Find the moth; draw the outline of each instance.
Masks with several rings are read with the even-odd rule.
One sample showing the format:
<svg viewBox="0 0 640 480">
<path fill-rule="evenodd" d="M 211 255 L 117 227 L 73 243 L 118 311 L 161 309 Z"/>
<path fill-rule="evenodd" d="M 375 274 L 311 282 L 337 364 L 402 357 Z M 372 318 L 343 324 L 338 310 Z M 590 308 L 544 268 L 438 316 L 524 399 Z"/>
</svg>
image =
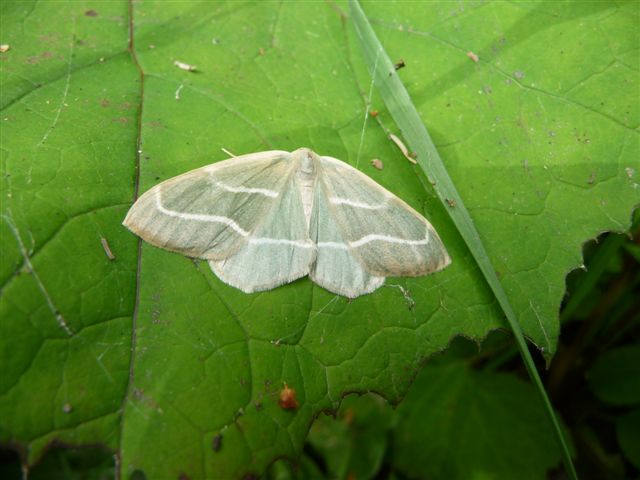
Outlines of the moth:
<svg viewBox="0 0 640 480">
<path fill-rule="evenodd" d="M 358 170 L 335 158 L 319 155 L 306 147 L 293 152 L 267 151 L 240 156 L 196 169 L 160 183 L 143 194 L 130 209 L 123 223 L 130 230 L 153 245 L 191 257 L 207 260 L 212 270 L 222 281 L 247 293 L 269 290 L 307 275 L 312 281 L 331 292 L 350 298 L 370 293 L 380 287 L 388 276 L 420 276 L 439 271 L 452 262 L 436 231 L 426 219 L 403 201 Z"/>
</svg>

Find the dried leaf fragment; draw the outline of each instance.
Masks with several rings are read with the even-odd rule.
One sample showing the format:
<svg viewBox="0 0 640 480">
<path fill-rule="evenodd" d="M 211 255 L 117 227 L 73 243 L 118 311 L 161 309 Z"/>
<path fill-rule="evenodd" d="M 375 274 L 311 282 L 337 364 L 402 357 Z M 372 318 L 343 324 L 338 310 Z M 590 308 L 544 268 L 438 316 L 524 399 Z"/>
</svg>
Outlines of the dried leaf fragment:
<svg viewBox="0 0 640 480">
<path fill-rule="evenodd" d="M 100 240 L 104 251 L 108 259 L 112 261 L 116 259 L 115 255 L 112 252 L 109 246 L 108 242 L 106 238 L 102 237 Z"/>
<path fill-rule="evenodd" d="M 177 60 L 173 62 L 175 66 L 183 70 L 191 72 L 195 72 L 197 70 L 197 66 L 191 65 Z"/>
<path fill-rule="evenodd" d="M 414 164 L 417 164 L 417 162 L 410 154 L 408 150 L 404 144 L 397 136 L 393 134 L 389 134 L 389 139 L 393 141 L 400 150 L 407 160 Z"/>
</svg>

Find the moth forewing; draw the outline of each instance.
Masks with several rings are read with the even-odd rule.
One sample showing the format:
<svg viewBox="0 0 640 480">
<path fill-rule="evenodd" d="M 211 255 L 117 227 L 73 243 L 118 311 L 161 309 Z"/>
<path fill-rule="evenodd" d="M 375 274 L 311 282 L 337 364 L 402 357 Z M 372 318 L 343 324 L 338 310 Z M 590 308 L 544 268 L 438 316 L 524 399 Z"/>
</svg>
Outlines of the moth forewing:
<svg viewBox="0 0 640 480">
<path fill-rule="evenodd" d="M 389 208 L 383 213 L 389 218 L 393 218 L 393 225 L 386 225 L 389 234 L 383 235 L 385 238 L 378 241 L 371 241 L 366 248 L 358 248 L 357 253 L 371 273 L 383 276 L 421 276 L 436 272 L 450 264 L 450 258 L 441 240 L 432 225 L 420 214 L 402 200 L 394 196 L 389 203 Z"/>
<path fill-rule="evenodd" d="M 278 194 L 295 171 L 288 160 L 289 152 L 272 151 L 238 157 L 199 168 L 162 182 L 143 194 L 130 210 L 123 224 L 153 245 L 196 258 L 211 260 L 221 260 L 229 257 L 241 249 L 267 216 L 268 211 L 277 203 Z"/>
<path fill-rule="evenodd" d="M 330 200 L 331 215 L 339 229 L 349 248 L 351 255 L 360 262 L 366 272 L 375 277 L 398 276 L 420 276 L 440 270 L 450 262 L 449 256 L 436 232 L 426 219 L 406 203 L 362 173 L 346 164 L 330 157 L 321 157 L 328 162 L 327 168 L 323 168 L 321 180 L 327 196 Z"/>
</svg>

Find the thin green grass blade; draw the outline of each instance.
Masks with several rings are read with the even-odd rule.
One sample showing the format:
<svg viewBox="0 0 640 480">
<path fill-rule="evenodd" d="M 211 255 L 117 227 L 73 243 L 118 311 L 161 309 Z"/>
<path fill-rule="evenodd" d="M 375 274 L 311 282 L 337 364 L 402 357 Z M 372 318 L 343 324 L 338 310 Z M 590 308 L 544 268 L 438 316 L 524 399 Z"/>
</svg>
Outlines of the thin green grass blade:
<svg viewBox="0 0 640 480">
<path fill-rule="evenodd" d="M 452 219 L 472 254 L 507 318 L 511 327 L 526 368 L 541 398 L 551 423 L 561 450 L 565 467 L 571 479 L 577 479 L 577 475 L 571 459 L 570 453 L 559 424 L 527 346 L 522 330 L 470 216 L 451 179 L 448 174 L 425 126 L 396 72 L 393 64 L 380 43 L 357 0 L 349 0 L 351 17 L 369 69 L 389 111 L 411 150 L 417 154 L 417 162 L 434 187 L 436 193 L 447 209 Z"/>
</svg>

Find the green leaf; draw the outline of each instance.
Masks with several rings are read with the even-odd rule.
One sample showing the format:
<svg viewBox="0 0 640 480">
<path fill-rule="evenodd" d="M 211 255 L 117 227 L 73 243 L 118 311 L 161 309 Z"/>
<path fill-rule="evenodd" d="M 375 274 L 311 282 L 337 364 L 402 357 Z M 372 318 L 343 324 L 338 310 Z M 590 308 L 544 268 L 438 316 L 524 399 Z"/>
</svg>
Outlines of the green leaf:
<svg viewBox="0 0 640 480">
<path fill-rule="evenodd" d="M 380 468 L 388 445 L 387 434 L 392 422 L 392 415 L 389 407 L 379 396 L 368 395 L 360 397 L 349 396 L 344 399 L 337 418 L 321 417 L 316 420 L 311 428 L 307 442 L 325 461 L 329 478 L 374 478 Z"/>
<path fill-rule="evenodd" d="M 398 423 L 393 435 L 391 456 L 395 467 L 412 478 L 483 479 L 546 479 L 546 471 L 559 464 L 560 456 L 541 404 L 535 400 L 534 388 L 511 375 L 470 370 L 461 363 L 427 367 L 418 375 L 407 396 L 397 410 Z"/>
<path fill-rule="evenodd" d="M 458 335 L 479 339 L 506 323 L 444 208 L 375 122 L 365 118 L 370 83 L 345 15 L 346 4 L 303 3 L 89 2 L 3 1 L 0 7 L 2 42 L 11 48 L 0 55 L 1 160 L 0 279 L 0 442 L 21 450 L 25 463 L 34 464 L 51 442 L 79 445 L 101 444 L 118 454 L 122 478 L 230 477 L 263 472 L 274 458 L 298 455 L 312 420 L 319 411 L 337 408 L 344 392 L 376 390 L 395 403 L 402 398 L 419 364 Z M 526 334 L 550 355 L 555 347 L 565 273 L 581 264 L 581 244 L 603 230 L 627 230 L 632 209 L 638 202 L 638 112 L 634 4 L 469 4 L 464 11 L 447 3 L 399 4 L 392 10 L 383 2 L 366 6 L 392 55 L 406 59 L 407 67 L 399 71 L 429 124 L 438 148 L 494 262 Z M 292 150 L 303 145 L 352 163 L 426 215 L 437 229 L 453 259 L 452 267 L 432 277 L 389 279 L 387 287 L 352 302 L 333 296 L 304 279 L 265 294 L 246 295 L 222 284 L 206 265 L 142 244 L 120 225 L 136 193 L 174 175 L 227 157 L 220 148 L 239 154 L 275 148 Z M 284 382 L 297 391 L 299 410 L 281 410 L 276 400 Z M 373 96 L 380 119 L 392 128 L 387 113 Z M 176 68 L 175 60 L 197 66 L 196 73 Z M 368 163 L 375 157 L 384 160 L 384 170 L 378 171 Z M 464 53 L 473 49 L 482 59 L 476 65 Z M 104 253 L 105 240 L 116 259 Z"/>
<path fill-rule="evenodd" d="M 473 370 L 449 351 L 445 356 L 436 358 L 419 373 L 400 406 L 394 410 L 375 395 L 347 396 L 334 419 L 324 416 L 319 418 L 311 428 L 305 452 L 312 452 L 317 463 L 326 465 L 328 478 L 375 478 L 379 476 L 383 457 L 387 460 L 384 470 L 399 473 L 410 478 L 491 478 L 495 480 L 518 478 L 545 479 L 547 471 L 559 464 L 560 454 L 553 441 L 553 434 L 546 421 L 544 412 L 539 402 L 531 402 L 535 394 L 532 386 L 510 374 Z M 456 349 L 473 345 L 468 342 L 456 342 Z"/>
<path fill-rule="evenodd" d="M 265 478 L 268 480 L 293 480 L 310 478 L 311 479 L 319 479 L 324 477 L 323 473 L 313 461 L 306 456 L 302 456 L 296 463 L 295 465 L 285 460 L 279 460 L 271 465 Z"/>
<path fill-rule="evenodd" d="M 571 64 L 580 60 L 566 58 L 565 44 L 549 39 L 568 34 L 571 45 L 586 42 L 589 34 L 580 30 L 578 18 L 587 17 L 595 24 L 602 15 L 623 32 L 631 33 L 632 21 L 597 6 L 577 3 L 570 7 L 549 7 L 543 2 L 526 11 L 516 6 L 460 9 L 426 12 L 420 3 L 407 4 L 401 11 L 387 2 L 374 2 L 365 6 L 370 23 L 380 26 L 376 33 L 390 58 L 404 58 L 406 67 L 395 73 L 372 44 L 367 32 L 358 34 L 367 46 L 368 62 L 379 65 L 375 80 L 394 119 L 403 119 L 402 129 L 408 143 L 416 148 L 417 160 L 433 185 L 429 190 L 449 202 L 451 215 L 465 240 L 471 245 L 481 270 L 495 270 L 526 334 L 545 351 L 553 354 L 558 328 L 556 317 L 567 271 L 580 265 L 580 251 L 569 252 L 565 247 L 567 237 L 581 236 L 594 237 L 603 230 L 588 230 L 593 220 L 604 215 L 611 230 L 628 230 L 632 208 L 638 204 L 640 196 L 637 180 L 640 154 L 640 144 L 635 129 L 640 122 L 640 99 L 625 92 L 612 93 L 628 113 L 623 120 L 602 122 L 606 102 L 592 105 L 574 91 L 590 92 L 584 86 L 601 81 L 600 73 L 610 82 L 638 87 L 638 76 L 616 56 L 621 46 L 610 52 L 611 57 L 598 75 L 586 63 L 580 70 L 581 84 L 561 85 L 571 80 L 546 80 L 564 71 L 552 68 L 559 60 Z M 628 198 L 627 208 L 618 209 L 622 222 L 609 215 L 607 207 L 620 208 L 622 204 L 608 205 L 606 192 L 619 180 L 620 194 L 616 201 Z M 423 125 L 409 114 L 414 105 L 432 133 L 434 146 Z M 457 209 L 458 191 L 481 238 L 479 239 L 464 211 Z M 542 71 L 529 73 L 517 67 L 535 60 Z M 567 34 L 564 16 L 575 19 L 575 31 Z M 411 98 L 398 91 L 397 75 L 408 88 Z M 509 19 L 509 27 L 491 17 L 496 12 L 501 19 Z M 478 64 L 467 57 L 468 52 L 479 54 Z M 621 36 L 618 41 L 630 46 L 631 37 Z M 533 46 L 530 37 L 534 31 L 541 37 Z M 610 48 L 603 38 L 596 51 Z M 557 15 L 556 23 L 546 21 L 546 15 Z M 383 68 L 389 70 L 386 82 L 381 81 Z M 617 152 L 611 151 L 610 142 L 621 146 Z M 412 52 L 413 62 L 407 63 L 406 52 Z M 414 19 L 422 19 L 423 26 L 417 28 Z M 379 110 L 376 96 L 369 102 Z M 491 264 L 482 257 L 486 248 Z M 451 176 L 453 185 L 441 181 Z M 435 158 L 444 158 L 444 166 Z"/>
<path fill-rule="evenodd" d="M 640 347 L 634 346 L 616 348 L 606 352 L 599 357 L 587 374 L 590 387 L 599 399 L 606 403 L 623 406 L 627 405 L 631 406 L 640 404 Z"/>
<path fill-rule="evenodd" d="M 76 449 L 60 448 L 55 448 L 50 450 L 36 467 L 29 472 L 29 478 L 33 480 L 107 480 L 115 477 L 113 459 L 110 453 L 98 448 L 80 448 Z"/>
<path fill-rule="evenodd" d="M 640 409 L 637 409 L 621 417 L 617 421 L 616 429 L 618 439 L 621 449 L 627 458 L 636 468 L 640 468 Z"/>
</svg>

